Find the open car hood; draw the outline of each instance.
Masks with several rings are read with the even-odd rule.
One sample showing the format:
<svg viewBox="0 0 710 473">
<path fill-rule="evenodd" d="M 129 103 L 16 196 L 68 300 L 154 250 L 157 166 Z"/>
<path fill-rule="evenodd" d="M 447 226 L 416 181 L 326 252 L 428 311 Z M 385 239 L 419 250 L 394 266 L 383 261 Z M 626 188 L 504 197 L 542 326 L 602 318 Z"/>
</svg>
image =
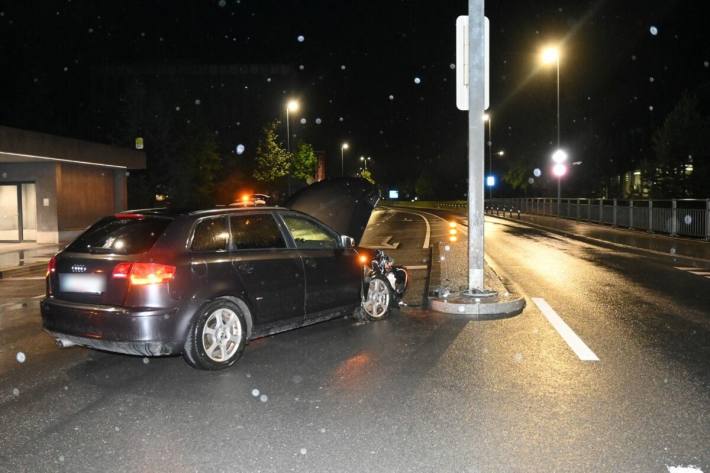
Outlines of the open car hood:
<svg viewBox="0 0 710 473">
<path fill-rule="evenodd" d="M 304 188 L 295 193 L 286 203 L 286 207 L 309 215 L 324 223 L 343 235 L 347 235 L 359 242 L 367 225 L 372 211 L 379 201 L 379 192 L 376 186 L 361 178 L 338 178 L 318 182 Z"/>
</svg>

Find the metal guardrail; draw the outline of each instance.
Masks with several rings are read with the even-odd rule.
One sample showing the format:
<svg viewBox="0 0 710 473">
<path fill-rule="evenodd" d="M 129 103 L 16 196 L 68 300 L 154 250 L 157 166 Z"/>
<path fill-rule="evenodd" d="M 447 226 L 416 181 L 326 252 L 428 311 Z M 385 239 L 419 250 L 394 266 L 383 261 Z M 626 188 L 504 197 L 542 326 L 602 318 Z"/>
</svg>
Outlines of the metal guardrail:
<svg viewBox="0 0 710 473">
<path fill-rule="evenodd" d="M 485 206 L 488 213 L 502 212 L 525 213 L 557 217 L 646 231 L 653 233 L 662 233 L 674 236 L 685 236 L 710 240 L 710 199 L 631 200 L 578 198 L 574 199 L 561 199 L 558 211 L 556 198 L 504 198 L 487 200 Z M 459 206 L 459 202 L 453 202 L 451 207 Z M 445 203 L 438 203 L 442 207 L 446 207 Z"/>
</svg>

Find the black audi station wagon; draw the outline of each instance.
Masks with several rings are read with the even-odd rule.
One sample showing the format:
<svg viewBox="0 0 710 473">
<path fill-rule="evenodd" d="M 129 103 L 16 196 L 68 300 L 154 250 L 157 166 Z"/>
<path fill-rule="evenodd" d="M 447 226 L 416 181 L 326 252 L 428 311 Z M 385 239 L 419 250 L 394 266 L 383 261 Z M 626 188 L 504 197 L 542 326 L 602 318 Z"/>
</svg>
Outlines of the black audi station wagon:
<svg viewBox="0 0 710 473">
<path fill-rule="evenodd" d="M 232 207 L 203 210 L 146 209 L 121 213 L 101 219 L 50 260 L 47 273 L 47 297 L 40 303 L 44 329 L 63 346 L 79 345 L 114 352 L 150 356 L 181 354 L 192 367 L 217 370 L 235 364 L 249 340 L 351 313 L 359 305 L 362 273 L 354 243 L 360 239 L 379 196 L 375 188 L 361 179 L 339 179 L 311 185 L 295 195 L 285 207 Z"/>
</svg>

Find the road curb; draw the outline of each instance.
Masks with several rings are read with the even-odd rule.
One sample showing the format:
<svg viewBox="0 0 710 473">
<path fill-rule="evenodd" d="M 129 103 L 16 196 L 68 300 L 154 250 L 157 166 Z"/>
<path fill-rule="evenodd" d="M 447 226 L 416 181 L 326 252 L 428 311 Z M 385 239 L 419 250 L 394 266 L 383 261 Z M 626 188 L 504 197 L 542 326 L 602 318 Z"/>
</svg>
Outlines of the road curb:
<svg viewBox="0 0 710 473">
<path fill-rule="evenodd" d="M 482 298 L 475 298 L 458 295 L 454 297 L 444 298 L 430 298 L 430 308 L 437 312 L 460 315 L 473 320 L 492 320 L 510 318 L 520 314 L 526 306 L 525 298 L 511 293 L 507 296 L 502 296 L 504 300 L 487 301 Z"/>
<path fill-rule="evenodd" d="M 0 269 L 0 279 L 5 279 L 13 277 L 21 276 L 31 272 L 37 269 L 41 269 L 46 268 L 47 262 L 35 262 L 24 265 L 10 268 Z"/>
</svg>

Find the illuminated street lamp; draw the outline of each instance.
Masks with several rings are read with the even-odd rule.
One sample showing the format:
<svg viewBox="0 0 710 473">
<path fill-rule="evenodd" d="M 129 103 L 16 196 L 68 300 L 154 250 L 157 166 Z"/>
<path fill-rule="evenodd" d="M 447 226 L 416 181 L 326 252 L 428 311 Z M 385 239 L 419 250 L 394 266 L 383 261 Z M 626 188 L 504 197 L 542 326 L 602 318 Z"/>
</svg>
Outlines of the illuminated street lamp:
<svg viewBox="0 0 710 473">
<path fill-rule="evenodd" d="M 561 190 L 561 178 L 565 175 L 567 171 L 567 167 L 566 163 L 568 159 L 568 155 L 567 152 L 561 149 L 558 149 L 553 152 L 551 158 L 554 164 L 552 169 L 553 175 L 557 176 L 557 214 L 559 218 L 560 212 Z"/>
<path fill-rule="evenodd" d="M 290 152 L 290 113 L 296 113 L 300 108 L 300 103 L 295 99 L 289 99 L 286 105 L 286 117 L 287 139 L 287 151 Z"/>
<path fill-rule="evenodd" d="M 489 175 L 491 176 L 493 175 L 492 164 L 492 119 L 490 113 L 484 113 L 482 117 L 483 121 L 487 124 L 488 128 L 488 140 L 487 140 L 489 159 Z M 493 186 L 489 186 L 489 199 L 492 199 Z"/>
<path fill-rule="evenodd" d="M 497 155 L 501 157 L 505 155 L 505 151 L 503 150 L 501 150 L 497 152 Z"/>
<path fill-rule="evenodd" d="M 344 151 L 348 149 L 349 149 L 349 145 L 347 142 L 343 142 L 341 146 L 341 176 L 344 176 Z"/>
</svg>

